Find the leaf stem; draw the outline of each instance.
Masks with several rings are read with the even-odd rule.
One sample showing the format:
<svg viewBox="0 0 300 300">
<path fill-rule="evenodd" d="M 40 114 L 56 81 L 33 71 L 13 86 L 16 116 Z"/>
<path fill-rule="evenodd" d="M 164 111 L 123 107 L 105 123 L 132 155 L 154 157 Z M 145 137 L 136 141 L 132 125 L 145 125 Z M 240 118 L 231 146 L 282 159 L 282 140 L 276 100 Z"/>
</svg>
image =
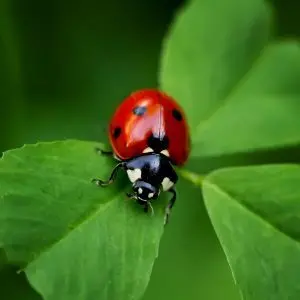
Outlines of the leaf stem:
<svg viewBox="0 0 300 300">
<path fill-rule="evenodd" d="M 178 172 L 182 177 L 193 183 L 193 184 L 202 186 L 202 183 L 205 177 L 205 175 L 200 175 L 195 173 L 188 170 L 183 169 L 179 169 Z"/>
</svg>

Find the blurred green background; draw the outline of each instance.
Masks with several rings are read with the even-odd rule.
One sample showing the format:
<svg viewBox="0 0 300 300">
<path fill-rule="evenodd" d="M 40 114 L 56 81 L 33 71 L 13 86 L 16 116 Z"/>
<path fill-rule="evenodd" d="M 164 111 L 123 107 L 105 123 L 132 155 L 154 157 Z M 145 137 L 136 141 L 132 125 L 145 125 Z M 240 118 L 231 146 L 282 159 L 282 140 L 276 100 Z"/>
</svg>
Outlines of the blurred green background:
<svg viewBox="0 0 300 300">
<path fill-rule="evenodd" d="M 114 0 L 107 2 L 92 0 L 81 1 L 59 0 L 46 1 L 30 0 L 0 0 L 0 121 L 1 129 L 0 150 L 2 151 L 28 143 L 69 138 L 106 141 L 106 129 L 109 118 L 118 103 L 131 91 L 141 88 L 158 86 L 159 59 L 162 40 L 179 6 L 183 5 L 185 1 L 175 0 L 128 1 Z M 155 265 L 149 286 L 144 297 L 145 300 L 158 299 L 190 300 L 197 299 L 238 299 L 238 292 L 235 287 L 225 258 L 209 221 L 198 190 L 190 186 L 190 198 L 179 201 L 172 217 L 172 225 L 167 228 L 161 244 L 160 255 Z M 277 21 L 277 33 L 281 36 L 294 37 L 300 35 L 299 2 L 292 0 L 272 0 Z M 10 266 L 0 270 L 0 299 L 39 299 L 27 284 L 25 278 L 16 275 Z M 189 184 L 182 180 L 181 185 Z"/>
</svg>

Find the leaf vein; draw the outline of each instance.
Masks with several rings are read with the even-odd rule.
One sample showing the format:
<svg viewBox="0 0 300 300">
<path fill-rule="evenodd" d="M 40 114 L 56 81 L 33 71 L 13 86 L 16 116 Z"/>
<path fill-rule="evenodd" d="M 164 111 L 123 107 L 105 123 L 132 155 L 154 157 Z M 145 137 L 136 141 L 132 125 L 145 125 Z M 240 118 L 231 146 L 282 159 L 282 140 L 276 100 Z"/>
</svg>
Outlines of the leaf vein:
<svg viewBox="0 0 300 300">
<path fill-rule="evenodd" d="M 212 110 L 210 114 L 196 126 L 194 133 L 198 136 L 201 130 L 202 132 L 204 127 L 208 127 L 210 123 L 210 120 L 220 111 L 226 107 L 232 98 L 234 94 L 238 91 L 247 80 L 250 75 L 255 69 L 255 67 L 259 65 L 259 64 L 262 59 L 262 52 L 265 50 L 266 46 L 264 46 L 261 51 L 253 60 L 250 66 L 238 80 L 235 85 L 232 86 L 228 91 L 222 102 L 213 110 Z"/>
<path fill-rule="evenodd" d="M 44 250 L 40 251 L 32 260 L 28 262 L 25 268 L 26 269 L 30 265 L 34 263 L 40 257 L 51 250 L 54 247 L 58 244 L 62 242 L 67 238 L 69 234 L 77 230 L 81 230 L 81 227 L 95 217 L 100 213 L 108 209 L 118 198 L 121 193 L 118 193 L 112 200 L 104 203 L 101 203 L 89 214 L 80 222 L 74 226 L 64 234 L 56 241 L 51 244 L 47 247 L 44 248 Z"/>
</svg>

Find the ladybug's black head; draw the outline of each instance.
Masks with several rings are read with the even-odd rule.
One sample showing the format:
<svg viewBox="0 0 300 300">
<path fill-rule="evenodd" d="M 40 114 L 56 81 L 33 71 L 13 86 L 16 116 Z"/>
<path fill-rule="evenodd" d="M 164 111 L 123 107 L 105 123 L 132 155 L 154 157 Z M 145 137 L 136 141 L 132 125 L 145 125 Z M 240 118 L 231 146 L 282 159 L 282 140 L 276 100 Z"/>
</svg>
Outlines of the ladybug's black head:
<svg viewBox="0 0 300 300">
<path fill-rule="evenodd" d="M 148 201 L 147 202 L 157 198 L 159 195 L 160 190 L 151 184 L 142 180 L 138 180 L 133 183 L 133 187 L 134 197 L 140 204 L 145 204 L 145 201 Z"/>
</svg>

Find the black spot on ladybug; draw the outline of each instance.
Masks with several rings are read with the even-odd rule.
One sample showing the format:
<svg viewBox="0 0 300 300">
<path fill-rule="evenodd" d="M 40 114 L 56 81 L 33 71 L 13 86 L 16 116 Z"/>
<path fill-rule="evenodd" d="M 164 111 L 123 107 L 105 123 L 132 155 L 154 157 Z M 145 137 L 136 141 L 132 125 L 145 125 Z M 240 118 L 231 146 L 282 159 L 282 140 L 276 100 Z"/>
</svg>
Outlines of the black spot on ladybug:
<svg viewBox="0 0 300 300">
<path fill-rule="evenodd" d="M 113 137 L 116 139 L 120 136 L 121 132 L 121 128 L 120 127 L 116 127 L 113 132 Z"/>
<path fill-rule="evenodd" d="M 146 111 L 146 107 L 144 106 L 138 106 L 133 109 L 133 113 L 138 116 L 140 116 L 144 115 Z"/>
<path fill-rule="evenodd" d="M 159 153 L 163 150 L 167 149 L 169 145 L 169 141 L 168 137 L 164 135 L 165 136 L 159 137 L 153 135 L 153 134 L 148 138 L 147 143 L 148 147 L 150 147 L 154 152 Z"/>
<path fill-rule="evenodd" d="M 181 113 L 176 109 L 173 109 L 172 112 L 173 117 L 178 121 L 182 121 L 183 118 Z"/>
</svg>

